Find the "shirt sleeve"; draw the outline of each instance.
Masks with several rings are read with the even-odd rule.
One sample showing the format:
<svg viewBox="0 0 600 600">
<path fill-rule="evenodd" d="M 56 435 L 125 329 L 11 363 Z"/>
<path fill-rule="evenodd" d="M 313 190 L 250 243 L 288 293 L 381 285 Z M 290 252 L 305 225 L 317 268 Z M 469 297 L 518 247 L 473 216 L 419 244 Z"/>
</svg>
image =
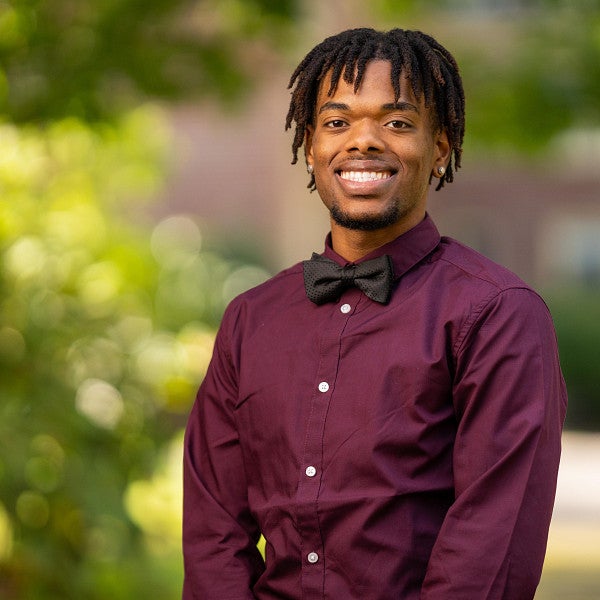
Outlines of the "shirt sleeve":
<svg viewBox="0 0 600 600">
<path fill-rule="evenodd" d="M 246 477 L 239 439 L 234 418 L 234 408 L 237 397 L 236 375 L 227 348 L 227 339 L 222 327 L 217 336 L 212 359 L 190 415 L 185 435 L 184 454 L 183 546 L 184 568 L 183 600 L 253 600 L 252 587 L 264 569 L 264 563 L 256 546 L 260 533 L 248 507 Z"/>
<path fill-rule="evenodd" d="M 457 419 L 457 430 L 453 461 L 456 499 L 447 514 L 432 552 L 421 594 L 421 600 L 445 600 L 449 598 L 477 600 L 531 600 L 541 575 L 555 493 L 560 451 L 560 441 L 566 406 L 566 392 L 559 365 L 555 333 L 551 318 L 543 301 L 532 290 L 519 288 L 502 291 L 478 309 L 456 351 L 456 365 L 453 398 Z"/>
</svg>

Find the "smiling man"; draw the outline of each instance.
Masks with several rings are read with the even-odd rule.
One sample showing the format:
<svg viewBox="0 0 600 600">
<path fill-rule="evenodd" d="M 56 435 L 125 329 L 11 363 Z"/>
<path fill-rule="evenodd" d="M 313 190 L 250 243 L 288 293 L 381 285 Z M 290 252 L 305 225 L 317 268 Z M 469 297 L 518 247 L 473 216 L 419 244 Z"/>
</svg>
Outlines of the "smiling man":
<svg viewBox="0 0 600 600">
<path fill-rule="evenodd" d="M 515 275 L 452 239 L 441 237 L 426 210 L 427 194 L 434 179 L 438 190 L 451 181 L 460 162 L 464 125 L 464 99 L 459 71 L 452 56 L 431 37 L 414 31 L 356 29 L 326 39 L 307 55 L 291 77 L 292 97 L 286 126 L 296 125 L 293 147 L 294 163 L 303 145 L 311 183 L 329 211 L 331 229 L 322 252 L 235 299 L 226 310 L 215 344 L 213 358 L 191 414 L 186 434 L 184 466 L 184 599 L 245 600 L 418 600 L 525 600 L 533 598 L 542 567 L 555 490 L 566 399 L 551 318 L 541 298 Z M 264 561 L 256 546 L 261 532 L 266 540 Z"/>
</svg>

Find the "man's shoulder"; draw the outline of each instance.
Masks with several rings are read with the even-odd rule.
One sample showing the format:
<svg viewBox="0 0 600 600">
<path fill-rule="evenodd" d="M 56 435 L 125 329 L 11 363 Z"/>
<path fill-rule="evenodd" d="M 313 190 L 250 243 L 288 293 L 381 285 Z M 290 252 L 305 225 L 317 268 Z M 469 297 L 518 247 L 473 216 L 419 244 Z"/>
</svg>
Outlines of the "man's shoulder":
<svg viewBox="0 0 600 600">
<path fill-rule="evenodd" d="M 440 251 L 437 257 L 439 261 L 463 275 L 460 279 L 463 284 L 466 280 L 470 280 L 474 283 L 500 291 L 513 288 L 527 289 L 531 290 L 530 286 L 512 271 L 487 257 L 476 250 L 452 238 L 443 236 L 440 243 Z"/>
<path fill-rule="evenodd" d="M 466 245 L 451 238 L 443 237 L 437 255 L 437 264 L 441 271 L 440 282 L 448 287 L 443 292 L 452 299 L 451 310 L 460 315 L 461 324 L 454 342 L 454 349 L 459 349 L 476 322 L 490 318 L 501 323 L 519 323 L 524 331 L 531 327 L 539 330 L 552 331 L 552 321 L 547 305 L 537 291 L 510 270 Z"/>
</svg>

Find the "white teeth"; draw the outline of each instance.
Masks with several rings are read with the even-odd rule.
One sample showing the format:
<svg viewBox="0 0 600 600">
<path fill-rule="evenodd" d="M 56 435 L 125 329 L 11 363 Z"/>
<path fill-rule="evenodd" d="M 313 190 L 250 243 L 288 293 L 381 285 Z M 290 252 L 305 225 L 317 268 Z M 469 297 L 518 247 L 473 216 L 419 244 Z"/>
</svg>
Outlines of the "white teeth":
<svg viewBox="0 0 600 600">
<path fill-rule="evenodd" d="M 343 179 L 352 181 L 357 182 L 364 182 L 380 180 L 388 178 L 391 176 L 391 173 L 386 171 L 384 172 L 353 171 L 352 171 L 341 171 L 339 176 Z"/>
</svg>

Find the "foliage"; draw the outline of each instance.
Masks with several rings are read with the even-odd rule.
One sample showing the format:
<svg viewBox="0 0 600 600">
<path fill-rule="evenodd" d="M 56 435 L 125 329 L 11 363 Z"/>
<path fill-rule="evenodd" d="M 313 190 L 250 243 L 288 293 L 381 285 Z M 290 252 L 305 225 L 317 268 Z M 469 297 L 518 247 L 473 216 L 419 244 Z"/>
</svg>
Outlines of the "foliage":
<svg viewBox="0 0 600 600">
<path fill-rule="evenodd" d="M 555 321 L 561 356 L 561 364 L 569 391 L 569 407 L 567 417 L 567 423 L 571 428 L 587 430 L 600 430 L 600 369 L 600 347 L 598 343 L 600 339 L 600 291 L 596 288 L 578 288 L 574 286 L 548 292 L 546 296 Z"/>
<path fill-rule="evenodd" d="M 477 140 L 489 143 L 508 152 L 518 150 L 527 153 L 535 153 L 545 150 L 553 139 L 567 128 L 600 127 L 600 2 L 591 2 L 595 7 L 578 8 L 576 3 L 553 2 L 553 6 L 526 13 L 511 25 L 511 29 L 499 43 L 494 56 L 490 57 L 481 52 L 465 57 L 465 67 L 468 71 L 469 97 L 472 107 L 470 111 L 470 133 Z"/>
<path fill-rule="evenodd" d="M 133 198 L 151 196 L 163 180 L 163 149 L 168 146 L 163 122 L 155 110 L 139 109 L 111 126 L 90 126 L 70 118 L 43 128 L 0 125 L 0 348 L 0 596 L 7 598 L 93 598 L 175 597 L 180 580 L 160 576 L 173 562 L 160 569 L 150 566 L 157 552 L 178 554 L 179 538 L 181 427 L 210 356 L 214 331 L 226 300 L 266 275 L 261 271 L 226 259 L 203 246 L 199 225 L 184 215 L 173 216 L 158 224 L 150 237 L 145 228 L 130 225 Z"/>
<path fill-rule="evenodd" d="M 292 0 L 91 0 L 0 0 L 0 241 L 0 587 L 0 596 L 9 599 L 178 597 L 180 586 L 181 433 L 188 408 L 209 360 L 214 332 L 225 303 L 234 295 L 267 276 L 264 271 L 206 247 L 198 224 L 188 216 L 176 214 L 150 230 L 135 202 L 153 196 L 164 181 L 169 141 L 162 115 L 155 109 L 138 107 L 147 99 L 168 101 L 207 96 L 233 101 L 249 86 L 256 71 L 244 68 L 270 46 L 290 37 L 289 26 L 298 4 Z"/>
<path fill-rule="evenodd" d="M 0 0 L 0 111 L 14 121 L 34 121 L 74 116 L 89 120 L 114 116 L 145 98 L 173 99 L 205 95 L 234 99 L 249 84 L 256 70 L 248 76 L 243 66 L 250 63 L 260 48 L 290 36 L 288 27 L 298 10 L 295 0 L 106 0 L 83 1 L 77 0 Z"/>
</svg>

